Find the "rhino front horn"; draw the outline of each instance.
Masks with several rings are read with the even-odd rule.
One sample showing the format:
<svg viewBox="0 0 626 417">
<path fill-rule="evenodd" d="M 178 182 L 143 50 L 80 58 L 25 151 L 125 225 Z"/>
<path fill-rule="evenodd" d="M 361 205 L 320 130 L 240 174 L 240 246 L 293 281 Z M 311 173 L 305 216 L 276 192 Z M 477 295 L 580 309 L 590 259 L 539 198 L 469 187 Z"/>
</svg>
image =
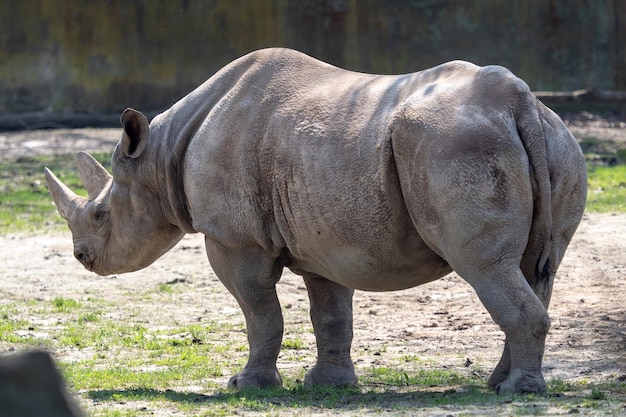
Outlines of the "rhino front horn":
<svg viewBox="0 0 626 417">
<path fill-rule="evenodd" d="M 64 184 L 46 167 L 44 170 L 49 191 L 54 201 L 60 215 L 68 222 L 71 216 L 78 204 L 83 198 L 77 195 L 73 192 Z"/>
</svg>

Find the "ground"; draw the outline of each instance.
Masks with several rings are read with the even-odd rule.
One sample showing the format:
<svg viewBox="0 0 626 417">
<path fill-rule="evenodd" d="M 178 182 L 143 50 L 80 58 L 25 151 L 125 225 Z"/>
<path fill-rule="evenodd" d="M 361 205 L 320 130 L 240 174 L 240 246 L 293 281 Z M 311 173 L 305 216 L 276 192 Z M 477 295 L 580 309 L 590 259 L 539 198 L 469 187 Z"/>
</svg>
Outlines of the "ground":
<svg viewBox="0 0 626 417">
<path fill-rule="evenodd" d="M 41 234 L 0 236 L 0 263 L 3 267 L 0 289 L 4 299 L 52 299 L 59 297 L 78 299 L 96 293 L 113 302 L 127 299 L 129 293 L 140 293 L 164 283 L 178 282 L 194 290 L 184 292 L 184 302 L 174 306 L 145 302 L 132 307 L 133 320 L 149 327 L 165 326 L 169 322 L 204 322 L 217 318 L 243 329 L 243 318 L 234 300 L 216 279 L 204 254 L 202 235 L 190 235 L 152 266 L 140 272 L 103 278 L 87 272 L 73 259 L 70 233 L 50 234 L 42 230 Z M 558 378 L 568 381 L 624 381 L 626 377 L 626 311 L 624 300 L 626 293 L 626 214 L 585 214 L 558 272 L 550 310 L 552 327 L 548 336 L 544 365 L 546 379 Z M 503 336 L 469 286 L 454 273 L 440 280 L 411 290 L 386 293 L 369 293 L 357 291 L 354 302 L 355 319 L 354 358 L 358 374 L 373 366 L 402 366 L 398 358 L 412 356 L 444 366 L 461 367 L 470 364 L 487 375 L 501 355 Z M 120 135 L 120 129 L 80 129 L 68 130 L 0 133 L 0 158 L 17 158 L 29 153 L 66 153 L 78 150 L 112 150 Z M 278 286 L 287 324 L 286 339 L 294 329 L 309 328 L 307 295 L 302 279 L 286 271 Z M 610 135 L 619 147 L 626 143 L 624 126 L 579 121 L 586 116 L 578 116 L 567 123 L 578 137 L 585 137 L 591 129 L 604 129 L 601 134 Z M 315 353 L 310 347 L 304 360 L 281 356 L 278 367 L 283 370 L 312 366 Z M 54 352 L 59 361 L 72 361 L 85 352 L 68 349 Z M 313 334 L 297 332 L 306 347 L 314 345 Z M 241 359 L 247 352 L 233 351 L 232 355 Z M 225 386 L 229 374 L 216 379 Z"/>
</svg>

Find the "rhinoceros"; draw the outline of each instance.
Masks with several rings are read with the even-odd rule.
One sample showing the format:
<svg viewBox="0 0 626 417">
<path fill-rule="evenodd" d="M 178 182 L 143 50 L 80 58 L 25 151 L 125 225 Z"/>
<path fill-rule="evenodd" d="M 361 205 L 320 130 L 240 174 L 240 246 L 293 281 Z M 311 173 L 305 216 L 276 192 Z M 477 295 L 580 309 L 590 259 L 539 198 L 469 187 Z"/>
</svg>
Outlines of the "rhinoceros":
<svg viewBox="0 0 626 417">
<path fill-rule="evenodd" d="M 579 146 L 559 117 L 535 98 L 526 84 L 505 68 L 454 61 L 423 71 L 401 75 L 373 75 L 344 70 L 290 49 L 272 48 L 253 52 L 232 62 L 150 122 L 141 112 L 127 108 L 121 116 L 122 136 L 112 155 L 112 175 L 85 152 L 77 155 L 77 171 L 88 192 L 88 198 L 77 196 L 48 170 L 44 171 L 53 199 L 72 232 L 75 258 L 87 269 L 101 275 L 134 271 L 148 266 L 175 245 L 187 233 L 204 233 L 208 259 L 217 276 L 238 302 L 245 317 L 250 351 L 247 365 L 228 382 L 234 388 L 277 386 L 282 383 L 276 364 L 283 333 L 283 321 L 276 286 L 284 267 L 303 277 L 310 300 L 310 313 L 317 345 L 317 361 L 305 377 L 304 384 L 341 386 L 358 383 L 350 353 L 353 334 L 352 298 L 354 290 L 375 291 L 402 290 L 432 281 L 455 271 L 474 288 L 484 306 L 505 334 L 504 352 L 487 383 L 499 393 L 546 392 L 541 366 L 550 320 L 547 311 L 556 270 L 584 212 L 587 185 L 585 163 Z"/>
</svg>

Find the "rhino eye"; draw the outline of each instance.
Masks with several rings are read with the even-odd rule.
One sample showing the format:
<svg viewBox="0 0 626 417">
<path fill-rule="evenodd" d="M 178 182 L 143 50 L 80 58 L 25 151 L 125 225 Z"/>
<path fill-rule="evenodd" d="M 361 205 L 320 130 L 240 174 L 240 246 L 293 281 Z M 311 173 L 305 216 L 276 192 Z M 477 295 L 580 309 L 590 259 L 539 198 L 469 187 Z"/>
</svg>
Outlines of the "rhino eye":
<svg viewBox="0 0 626 417">
<path fill-rule="evenodd" d="M 96 226 L 99 227 L 103 225 L 108 220 L 109 212 L 108 207 L 102 206 L 97 208 L 96 208 L 93 213 L 93 220 Z"/>
</svg>

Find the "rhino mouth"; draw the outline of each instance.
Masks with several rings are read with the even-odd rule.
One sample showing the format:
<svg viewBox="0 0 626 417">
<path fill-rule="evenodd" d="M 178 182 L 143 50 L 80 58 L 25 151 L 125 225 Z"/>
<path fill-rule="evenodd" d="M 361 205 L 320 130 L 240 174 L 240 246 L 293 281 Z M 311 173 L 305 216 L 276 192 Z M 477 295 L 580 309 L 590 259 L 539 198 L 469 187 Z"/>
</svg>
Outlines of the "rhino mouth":
<svg viewBox="0 0 626 417">
<path fill-rule="evenodd" d="M 80 264 L 81 263 L 84 267 L 84 268 L 91 272 L 96 272 L 96 262 L 97 258 L 95 254 L 89 249 L 79 246 L 77 246 L 74 251 L 74 256 Z"/>
</svg>

